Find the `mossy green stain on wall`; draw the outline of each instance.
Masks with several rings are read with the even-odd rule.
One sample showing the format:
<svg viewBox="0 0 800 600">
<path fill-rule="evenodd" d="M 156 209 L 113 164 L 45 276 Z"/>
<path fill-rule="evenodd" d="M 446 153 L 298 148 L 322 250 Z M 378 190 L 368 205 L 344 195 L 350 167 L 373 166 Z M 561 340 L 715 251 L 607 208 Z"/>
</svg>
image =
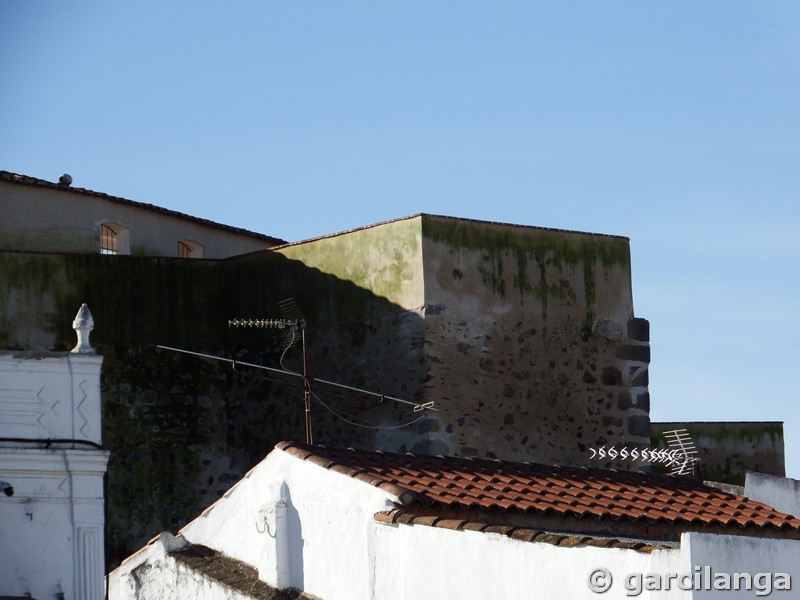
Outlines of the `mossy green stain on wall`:
<svg viewBox="0 0 800 600">
<path fill-rule="evenodd" d="M 314 336 L 334 330 L 338 334 L 346 336 L 358 346 L 368 333 L 368 323 L 387 318 L 400 313 L 402 309 L 385 298 L 339 277 L 316 268 L 310 268 L 302 260 L 288 258 L 281 253 L 267 252 L 227 260 L 224 265 L 225 287 L 234 290 L 243 281 L 248 281 L 244 293 L 234 294 L 228 299 L 231 315 L 240 318 L 280 316 L 276 314 L 278 303 L 291 297 L 301 309 L 306 319 L 309 341 L 313 343 Z M 240 335 L 251 336 L 247 331 L 241 331 Z M 406 274 L 396 274 L 400 281 Z"/>
<path fill-rule="evenodd" d="M 416 219 L 406 219 L 356 231 L 284 247 L 274 251 L 288 258 L 302 262 L 306 266 L 334 276 L 403 306 L 420 305 L 419 298 L 409 298 L 414 295 L 413 284 L 418 276 L 421 265 L 420 222 Z"/>
<path fill-rule="evenodd" d="M 783 427 L 781 422 L 684 422 L 680 423 L 651 423 L 651 444 L 655 447 L 666 447 L 664 432 L 676 429 L 686 429 L 698 450 L 699 461 L 698 466 L 699 474 L 702 479 L 740 485 L 744 483 L 746 471 L 757 471 L 781 476 L 785 475 L 783 455 Z"/>
<path fill-rule="evenodd" d="M 489 263 L 489 267 L 479 267 L 479 272 L 481 276 L 481 280 L 483 284 L 493 290 L 494 293 L 501 298 L 505 298 L 506 294 L 506 287 L 502 257 L 498 255 L 488 255 L 483 257 L 484 262 Z"/>
<path fill-rule="evenodd" d="M 581 329 L 582 340 L 587 341 L 592 333 L 595 315 L 596 291 L 596 283 L 591 263 L 585 262 L 583 268 L 586 314 Z"/>
<path fill-rule="evenodd" d="M 779 422 L 722 422 L 718 423 L 708 422 L 688 422 L 686 423 L 653 423 L 651 427 L 651 440 L 655 443 L 663 439 L 663 433 L 678 427 L 687 429 L 694 440 L 704 436 L 719 444 L 731 442 L 760 445 L 765 437 L 769 437 L 772 446 L 783 443 L 783 424 Z"/>
<path fill-rule="evenodd" d="M 605 267 L 619 266 L 630 270 L 630 257 L 628 240 L 624 238 L 496 224 L 422 215 L 422 235 L 430 240 L 450 246 L 455 251 L 463 249 L 475 251 L 483 251 L 496 256 L 512 251 L 516 253 L 524 252 L 528 257 L 535 257 L 539 262 L 549 258 L 555 267 L 574 266 L 584 262 L 598 262 Z"/>
<path fill-rule="evenodd" d="M 532 285 L 528 278 L 528 258 L 526 254 L 522 253 L 517 253 L 517 269 L 512 281 L 514 288 L 520 291 L 521 300 L 522 302 L 526 294 L 535 293 L 535 286 Z M 541 278 L 541 269 L 540 271 L 540 286 L 544 283 L 546 286 L 546 279 L 544 282 Z"/>
<path fill-rule="evenodd" d="M 517 263 L 510 283 L 519 293 L 519 299 L 522 304 L 527 295 L 534 295 L 541 305 L 542 317 L 546 321 L 550 299 L 556 299 L 564 303 L 574 303 L 578 297 L 569 279 L 580 264 L 583 278 L 585 313 L 581 327 L 585 340 L 591 334 L 596 308 L 597 293 L 596 268 L 602 268 L 605 275 L 612 268 L 622 269 L 630 281 L 630 253 L 628 240 L 624 238 L 520 227 L 423 215 L 421 219 L 423 236 L 450 249 L 454 256 L 464 251 L 479 252 L 482 258 L 482 265 L 479 269 L 482 283 L 500 298 L 505 298 L 508 293 L 503 264 L 508 258 Z M 530 263 L 536 264 L 537 279 L 535 284 L 530 281 Z M 548 275 L 554 270 L 560 273 L 557 281 L 548 281 Z"/>
<path fill-rule="evenodd" d="M 56 228 L 43 232 L 33 232 L 27 231 L 19 233 L 3 232 L 0 236 L 0 252 L 4 250 L 37 252 L 47 248 L 56 248 L 62 251 L 91 253 L 96 251 L 94 237 L 78 234 L 66 234 Z"/>
</svg>

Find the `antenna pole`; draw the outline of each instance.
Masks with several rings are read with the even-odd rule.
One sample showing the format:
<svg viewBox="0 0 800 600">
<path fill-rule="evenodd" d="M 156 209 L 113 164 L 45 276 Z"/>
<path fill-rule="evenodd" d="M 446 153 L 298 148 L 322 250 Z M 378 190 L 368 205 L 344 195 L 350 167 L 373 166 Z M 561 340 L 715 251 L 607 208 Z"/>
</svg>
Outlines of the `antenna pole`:
<svg viewBox="0 0 800 600">
<path fill-rule="evenodd" d="M 305 413 L 306 444 L 313 445 L 313 440 L 311 422 L 311 392 L 307 369 L 307 359 L 305 335 L 305 323 L 299 320 L 299 324 L 301 331 L 302 357 L 303 367 L 303 389 Z"/>
</svg>

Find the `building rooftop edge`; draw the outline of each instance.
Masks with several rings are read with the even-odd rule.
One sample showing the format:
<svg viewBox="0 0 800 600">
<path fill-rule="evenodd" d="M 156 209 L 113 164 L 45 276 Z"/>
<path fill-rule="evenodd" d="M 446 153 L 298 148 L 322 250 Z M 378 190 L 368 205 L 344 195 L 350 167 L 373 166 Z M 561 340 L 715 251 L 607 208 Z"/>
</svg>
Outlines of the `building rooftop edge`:
<svg viewBox="0 0 800 600">
<path fill-rule="evenodd" d="M 515 228 L 595 237 L 608 238 L 629 242 L 630 238 L 626 236 L 547 227 L 476 219 L 463 217 L 458 217 L 428 213 L 417 213 L 410 215 L 371 224 L 292 242 L 288 242 L 268 249 L 277 250 L 341 236 L 390 224 L 418 218 L 432 218 L 488 225 L 496 225 Z"/>
<path fill-rule="evenodd" d="M 103 199 L 118 203 L 136 207 L 177 218 L 209 227 L 249 236 L 264 240 L 273 245 L 283 245 L 287 243 L 285 240 L 264 234 L 198 217 L 152 204 L 132 200 L 88 189 L 63 185 L 37 178 L 7 171 L 0 169 L 0 180 L 13 184 L 45 188 L 65 192 L 73 192 L 79 194 Z"/>
</svg>

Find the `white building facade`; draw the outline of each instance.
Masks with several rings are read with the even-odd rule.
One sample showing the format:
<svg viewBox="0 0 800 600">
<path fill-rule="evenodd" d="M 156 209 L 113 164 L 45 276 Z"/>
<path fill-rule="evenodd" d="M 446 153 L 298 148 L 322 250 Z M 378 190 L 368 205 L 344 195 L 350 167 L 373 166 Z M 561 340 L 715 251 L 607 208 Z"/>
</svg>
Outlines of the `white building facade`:
<svg viewBox="0 0 800 600">
<path fill-rule="evenodd" d="M 70 353 L 0 352 L 0 478 L 4 493 L 0 498 L 0 596 L 92 600 L 104 599 L 104 493 L 103 480 L 109 455 L 101 446 L 100 397 L 100 371 L 103 358 L 93 353 L 87 341 Z M 75 324 L 88 332 L 91 317 L 84 305 Z"/>
</svg>

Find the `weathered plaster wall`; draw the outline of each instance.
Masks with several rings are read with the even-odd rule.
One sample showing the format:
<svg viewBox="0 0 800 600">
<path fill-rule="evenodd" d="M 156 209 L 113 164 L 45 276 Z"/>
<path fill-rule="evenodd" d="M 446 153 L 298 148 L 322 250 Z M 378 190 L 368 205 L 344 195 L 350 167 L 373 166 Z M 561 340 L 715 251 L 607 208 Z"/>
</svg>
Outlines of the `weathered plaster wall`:
<svg viewBox="0 0 800 600">
<path fill-rule="evenodd" d="M 800 515 L 800 480 L 755 472 L 746 472 L 744 495 L 753 500 L 765 503 L 784 513 L 794 515 Z"/>
<path fill-rule="evenodd" d="M 783 431 L 783 422 L 660 422 L 651 424 L 652 446 L 666 448 L 663 432 L 678 429 L 687 429 L 690 436 L 698 451 L 698 476 L 704 480 L 740 485 L 744 485 L 746 472 L 753 471 L 784 477 L 785 473 Z"/>
<path fill-rule="evenodd" d="M 711 574 L 723 574 L 721 578 L 717 575 L 702 580 L 702 584 L 693 593 L 692 599 L 705 599 L 711 597 L 726 599 L 730 598 L 739 599 L 761 597 L 796 598 L 798 594 L 797 588 L 800 576 L 797 558 L 800 548 L 800 541 L 794 540 L 761 538 L 693 533 L 687 533 L 682 536 L 682 546 L 686 548 L 683 571 L 693 573 L 696 566 L 701 573 L 707 566 Z M 716 581 L 720 581 L 720 587 L 725 587 L 725 574 L 729 575 L 731 582 L 727 589 L 713 589 Z M 744 574 L 743 578 L 733 576 L 736 574 Z M 777 586 L 779 581 L 783 581 L 782 588 Z M 787 574 L 788 579 L 778 575 Z M 788 580 L 789 588 L 784 587 Z M 704 585 L 710 578 L 709 585 Z"/>
<path fill-rule="evenodd" d="M 237 580 L 242 578 L 241 573 L 225 571 L 215 573 L 220 579 L 213 578 L 177 560 L 171 552 L 180 548 L 181 544 L 168 534 L 162 534 L 126 562 L 125 568 L 117 569 L 109 575 L 109 599 L 114 600 L 182 600 L 188 598 L 196 598 L 204 600 L 293 600 L 297 598 L 297 594 L 281 593 L 273 589 L 247 589 L 247 586 L 235 587 Z M 228 567 L 241 568 L 240 565 L 224 565 Z"/>
<path fill-rule="evenodd" d="M 96 196 L 90 196 L 66 189 L 52 189 L 22 185 L 0 181 L 0 205 L 3 211 L 3 218 L 0 222 L 0 250 L 97 253 L 99 249 L 98 240 L 99 224 L 107 221 L 121 224 L 129 229 L 131 255 L 177 256 L 177 240 L 191 240 L 204 246 L 206 258 L 219 258 L 259 250 L 272 245 L 255 234 L 251 236 L 131 205 Z"/>
</svg>

